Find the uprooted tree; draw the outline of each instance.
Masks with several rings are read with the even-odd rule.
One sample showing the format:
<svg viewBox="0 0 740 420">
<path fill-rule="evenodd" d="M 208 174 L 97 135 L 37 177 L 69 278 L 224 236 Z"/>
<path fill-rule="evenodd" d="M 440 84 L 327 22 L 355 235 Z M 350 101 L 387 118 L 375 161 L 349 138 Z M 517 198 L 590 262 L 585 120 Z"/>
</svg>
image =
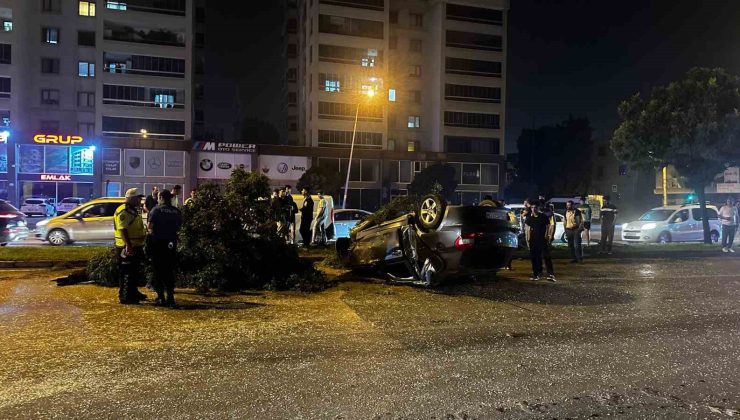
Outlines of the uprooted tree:
<svg viewBox="0 0 740 420">
<path fill-rule="evenodd" d="M 618 109 L 622 122 L 613 134 L 611 146 L 617 158 L 629 164 L 634 168 L 656 170 L 671 164 L 695 191 L 699 200 L 702 213 L 706 214 L 705 186 L 710 184 L 727 166 L 735 166 L 740 160 L 740 79 L 721 69 L 693 68 L 683 79 L 653 89 L 649 97 L 644 98 L 638 93 L 620 104 Z M 704 242 L 711 243 L 708 218 L 703 216 Z"/>
</svg>

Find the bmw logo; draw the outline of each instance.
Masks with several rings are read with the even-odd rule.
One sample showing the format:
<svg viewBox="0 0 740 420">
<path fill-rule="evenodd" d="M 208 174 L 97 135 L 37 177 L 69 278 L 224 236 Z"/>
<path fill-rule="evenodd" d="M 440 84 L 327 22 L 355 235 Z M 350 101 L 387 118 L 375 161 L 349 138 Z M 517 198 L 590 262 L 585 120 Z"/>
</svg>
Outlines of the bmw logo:
<svg viewBox="0 0 740 420">
<path fill-rule="evenodd" d="M 204 171 L 210 171 L 213 167 L 213 163 L 211 160 L 207 159 L 202 159 L 200 163 L 200 168 Z"/>
</svg>

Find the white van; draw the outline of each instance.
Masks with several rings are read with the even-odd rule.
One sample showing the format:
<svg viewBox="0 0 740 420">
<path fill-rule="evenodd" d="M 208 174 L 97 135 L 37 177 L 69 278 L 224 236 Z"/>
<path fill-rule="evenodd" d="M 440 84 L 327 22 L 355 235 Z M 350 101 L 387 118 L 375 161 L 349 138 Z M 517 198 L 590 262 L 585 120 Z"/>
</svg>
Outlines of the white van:
<svg viewBox="0 0 740 420">
<path fill-rule="evenodd" d="M 654 208 L 644 213 L 638 220 L 625 223 L 622 227 L 622 240 L 626 242 L 655 242 L 662 243 L 677 242 L 700 241 L 704 240 L 703 226 L 700 206 L 697 204 L 681 206 L 677 205 Z M 707 205 L 706 210 L 710 227 L 710 234 L 712 242 L 719 242 L 721 233 L 721 227 L 716 206 Z"/>
<path fill-rule="evenodd" d="M 334 237 L 334 206 L 333 197 L 329 195 L 323 195 L 327 205 L 327 211 L 324 217 L 324 225 L 326 228 L 327 239 L 332 240 Z M 303 195 L 299 194 L 292 194 L 293 199 L 299 210 L 296 216 L 296 225 L 295 230 L 296 242 L 302 241 L 302 238 L 300 234 L 299 229 L 301 222 L 301 215 L 300 210 L 303 205 L 304 199 Z M 319 196 L 314 194 L 310 196 L 314 202 L 314 212 L 313 216 L 314 220 L 318 212 L 318 208 Z M 314 224 L 312 220 L 312 230 L 315 228 Z"/>
</svg>

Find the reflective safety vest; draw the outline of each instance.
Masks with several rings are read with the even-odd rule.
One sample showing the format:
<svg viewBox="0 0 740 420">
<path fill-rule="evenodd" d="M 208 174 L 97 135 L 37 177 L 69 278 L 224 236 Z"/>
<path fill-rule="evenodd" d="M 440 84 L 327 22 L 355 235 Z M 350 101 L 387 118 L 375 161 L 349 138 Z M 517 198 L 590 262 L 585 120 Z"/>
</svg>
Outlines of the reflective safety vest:
<svg viewBox="0 0 740 420">
<path fill-rule="evenodd" d="M 115 237 L 115 247 L 123 247 L 126 245 L 121 232 L 125 228 L 128 234 L 129 239 L 134 247 L 143 246 L 145 241 L 146 231 L 142 218 L 139 212 L 128 208 L 125 203 L 117 208 L 114 215 Z"/>
</svg>

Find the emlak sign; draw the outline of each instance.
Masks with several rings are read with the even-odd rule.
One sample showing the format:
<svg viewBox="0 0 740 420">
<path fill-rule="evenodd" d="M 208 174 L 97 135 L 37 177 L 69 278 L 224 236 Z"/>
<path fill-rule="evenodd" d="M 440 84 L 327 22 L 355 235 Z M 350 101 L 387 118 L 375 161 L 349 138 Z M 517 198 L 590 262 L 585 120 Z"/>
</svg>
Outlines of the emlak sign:
<svg viewBox="0 0 740 420">
<path fill-rule="evenodd" d="M 48 174 L 40 174 L 40 181 L 72 181 L 72 176 L 70 175 Z"/>
</svg>

